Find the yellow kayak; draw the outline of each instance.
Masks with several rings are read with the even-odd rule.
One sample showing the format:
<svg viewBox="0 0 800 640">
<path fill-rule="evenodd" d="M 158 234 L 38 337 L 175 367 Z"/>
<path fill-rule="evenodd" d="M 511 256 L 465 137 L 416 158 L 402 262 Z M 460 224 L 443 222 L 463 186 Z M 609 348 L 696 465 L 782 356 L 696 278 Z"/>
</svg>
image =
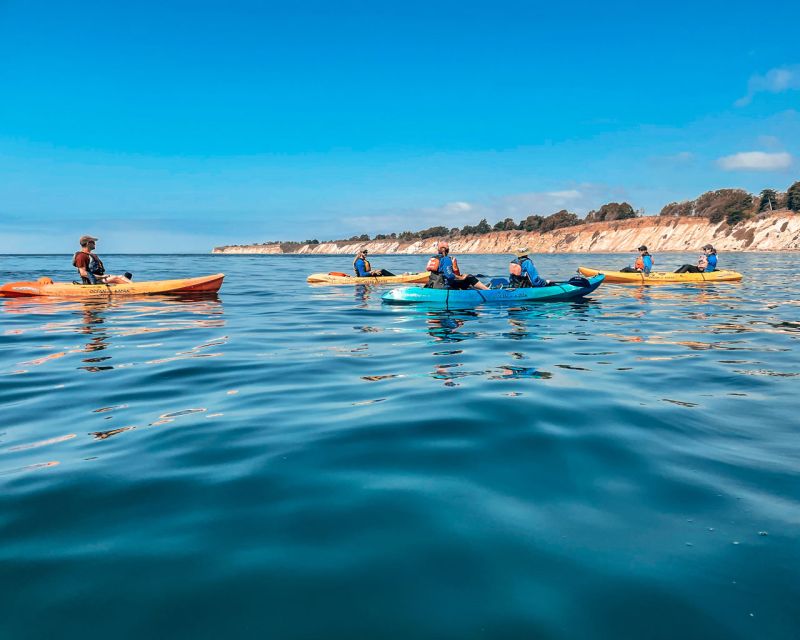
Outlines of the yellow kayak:
<svg viewBox="0 0 800 640">
<path fill-rule="evenodd" d="M 670 283 L 701 282 L 731 282 L 743 280 L 742 274 L 729 270 L 719 270 L 707 273 L 687 273 L 659 272 L 653 271 L 646 275 L 641 272 L 627 272 L 598 270 L 579 266 L 578 271 L 587 278 L 602 273 L 606 276 L 605 282 L 611 283 L 649 284 Z"/>
<path fill-rule="evenodd" d="M 312 274 L 307 277 L 307 282 L 314 284 L 343 285 L 368 284 L 389 284 L 412 283 L 424 283 L 428 281 L 429 274 L 426 270 L 425 272 L 409 273 L 392 276 L 382 276 L 360 277 L 351 276 L 345 273 L 340 272 L 318 273 Z"/>
<path fill-rule="evenodd" d="M 43 277 L 31 282 L 15 282 L 0 286 L 0 297 L 21 297 L 40 296 L 74 298 L 99 298 L 111 296 L 127 296 L 153 294 L 185 294 L 217 292 L 221 286 L 225 274 L 221 274 L 192 278 L 155 281 L 144 281 L 121 284 L 109 284 L 87 285 L 53 281 L 50 277 Z"/>
</svg>

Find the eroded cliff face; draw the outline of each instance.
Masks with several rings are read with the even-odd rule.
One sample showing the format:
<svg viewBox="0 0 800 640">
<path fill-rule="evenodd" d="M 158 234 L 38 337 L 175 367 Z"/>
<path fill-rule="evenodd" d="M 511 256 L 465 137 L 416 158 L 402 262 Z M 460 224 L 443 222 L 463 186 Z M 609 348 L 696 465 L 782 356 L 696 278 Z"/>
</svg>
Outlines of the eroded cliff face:
<svg viewBox="0 0 800 640">
<path fill-rule="evenodd" d="M 787 211 L 779 211 L 730 226 L 724 222 L 712 224 L 708 220 L 689 217 L 645 217 L 621 221 L 593 223 L 561 229 L 546 233 L 517 231 L 497 232 L 481 235 L 456 237 L 450 240 L 451 252 L 456 254 L 475 253 L 495 254 L 512 252 L 519 247 L 528 247 L 531 253 L 547 253 L 630 252 L 643 243 L 651 251 L 695 251 L 708 242 L 721 251 L 800 251 L 800 214 Z M 436 238 L 404 243 L 397 240 L 375 240 L 367 242 L 349 242 L 343 241 L 300 246 L 294 253 L 321 254 L 354 254 L 360 248 L 368 248 L 371 254 L 428 254 L 435 250 Z M 254 253 L 277 254 L 284 253 L 279 244 L 216 247 L 212 253 L 250 254 Z"/>
</svg>

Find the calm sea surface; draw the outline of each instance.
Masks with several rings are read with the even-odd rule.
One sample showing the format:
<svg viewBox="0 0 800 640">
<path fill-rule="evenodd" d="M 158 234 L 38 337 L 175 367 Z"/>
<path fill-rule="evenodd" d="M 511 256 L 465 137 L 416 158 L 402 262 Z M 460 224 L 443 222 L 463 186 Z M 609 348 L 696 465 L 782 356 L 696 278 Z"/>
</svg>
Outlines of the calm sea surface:
<svg viewBox="0 0 800 640">
<path fill-rule="evenodd" d="M 224 272 L 228 275 L 218 297 L 190 300 L 159 298 L 83 302 L 0 299 L 0 637 L 5 638 L 666 638 L 799 638 L 800 630 L 800 255 L 723 254 L 720 265 L 746 274 L 742 284 L 641 287 L 603 285 L 588 301 L 446 312 L 381 305 L 380 288 L 309 287 L 307 273 L 351 269 L 348 256 L 104 256 L 111 272 L 133 271 L 138 280 Z M 0 281 L 74 277 L 68 256 L 1 256 Z M 567 255 L 538 258 L 543 276 L 565 279 L 579 266 L 624 267 L 632 256 Z M 507 256 L 462 256 L 462 270 L 503 275 Z M 425 256 L 374 257 L 373 266 L 403 271 L 423 268 Z M 674 267 L 697 256 L 661 253 L 658 265 Z"/>
</svg>

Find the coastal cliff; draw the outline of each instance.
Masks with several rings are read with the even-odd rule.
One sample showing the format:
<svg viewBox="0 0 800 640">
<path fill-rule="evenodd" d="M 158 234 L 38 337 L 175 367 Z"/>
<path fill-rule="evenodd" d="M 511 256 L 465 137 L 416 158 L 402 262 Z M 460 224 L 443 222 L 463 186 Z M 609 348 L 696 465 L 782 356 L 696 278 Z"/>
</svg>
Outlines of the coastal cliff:
<svg viewBox="0 0 800 640">
<path fill-rule="evenodd" d="M 692 251 L 709 242 L 722 251 L 800 251 L 800 214 L 785 210 L 758 216 L 732 226 L 725 222 L 713 223 L 704 218 L 655 216 L 636 218 L 618 221 L 589 223 L 557 229 L 549 232 L 501 231 L 478 235 L 460 235 L 449 239 L 452 252 L 456 254 L 487 254 L 510 253 L 518 247 L 528 247 L 531 253 L 580 253 L 629 252 L 644 243 L 651 251 Z M 213 253 L 236 254 L 353 254 L 360 248 L 367 248 L 371 254 L 428 254 L 435 248 L 436 237 L 411 242 L 394 239 L 363 241 L 340 241 L 315 244 L 294 244 L 287 248 L 277 243 L 258 245 L 240 245 L 215 247 Z"/>
</svg>

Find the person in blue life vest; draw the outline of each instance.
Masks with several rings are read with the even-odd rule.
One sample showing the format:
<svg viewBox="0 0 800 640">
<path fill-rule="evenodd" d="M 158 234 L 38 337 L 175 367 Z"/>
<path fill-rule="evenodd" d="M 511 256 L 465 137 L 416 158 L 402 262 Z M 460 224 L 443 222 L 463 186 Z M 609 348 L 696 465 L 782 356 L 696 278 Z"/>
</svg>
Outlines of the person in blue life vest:
<svg viewBox="0 0 800 640">
<path fill-rule="evenodd" d="M 511 286 L 521 288 L 540 287 L 548 285 L 548 281 L 540 277 L 536 268 L 528 255 L 528 248 L 521 248 L 514 252 L 516 257 L 509 265 L 509 278 Z"/>
<path fill-rule="evenodd" d="M 675 273 L 709 273 L 717 270 L 717 252 L 711 244 L 707 244 L 702 247 L 703 253 L 699 257 L 696 265 L 685 264 L 675 271 Z"/>
<path fill-rule="evenodd" d="M 449 242 L 442 240 L 437 243 L 437 254 L 429 259 L 426 269 L 430 274 L 426 287 L 433 288 L 466 289 L 471 288 L 485 290 L 490 288 L 481 282 L 476 276 L 469 274 L 461 274 L 455 257 L 449 255 Z"/>
<path fill-rule="evenodd" d="M 372 270 L 370 263 L 367 258 L 368 250 L 365 248 L 361 248 L 357 253 L 353 262 L 353 268 L 356 277 L 366 277 L 389 276 L 393 276 L 394 274 L 384 269 L 378 270 Z"/>
<path fill-rule="evenodd" d="M 636 249 L 641 253 L 635 260 L 633 267 L 626 267 L 620 270 L 621 272 L 632 273 L 638 272 L 646 275 L 650 273 L 653 267 L 654 261 L 652 256 L 644 244 Z"/>
</svg>

